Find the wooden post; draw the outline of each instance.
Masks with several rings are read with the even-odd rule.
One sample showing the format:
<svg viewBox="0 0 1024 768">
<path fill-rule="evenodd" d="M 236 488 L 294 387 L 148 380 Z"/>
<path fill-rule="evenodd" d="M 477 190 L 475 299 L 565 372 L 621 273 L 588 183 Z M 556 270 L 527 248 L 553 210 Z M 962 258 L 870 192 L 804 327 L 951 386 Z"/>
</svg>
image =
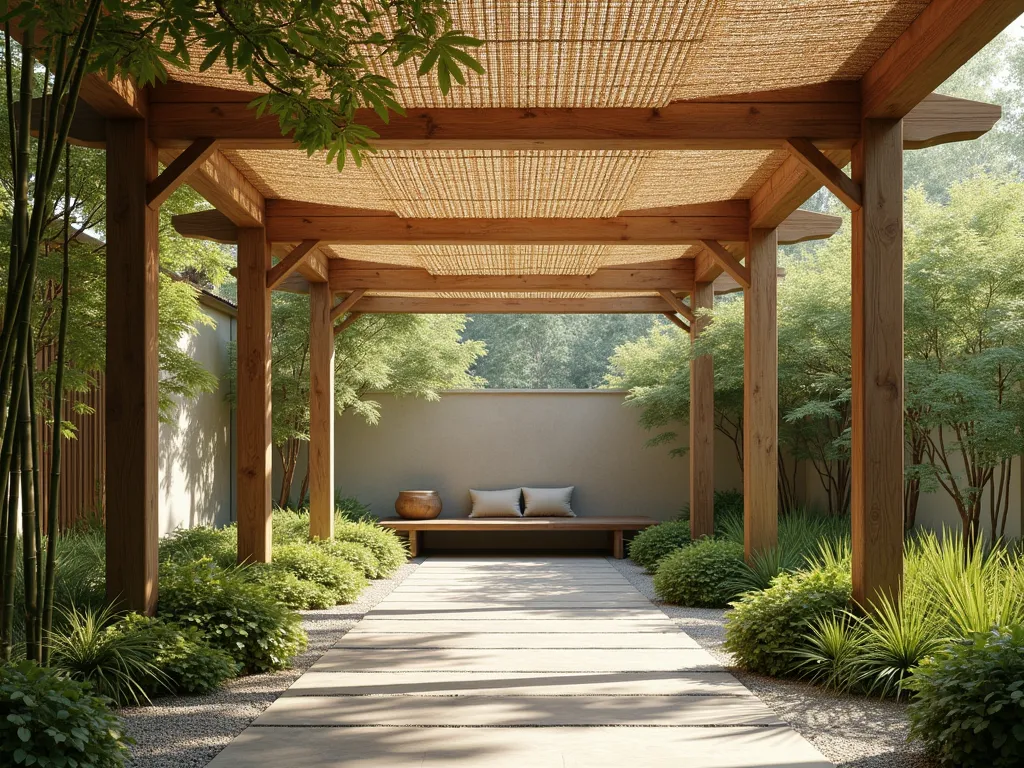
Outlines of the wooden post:
<svg viewBox="0 0 1024 768">
<path fill-rule="evenodd" d="M 263 228 L 242 228 L 238 234 L 238 262 L 237 377 L 236 419 L 238 560 L 242 562 L 269 562 L 271 558 L 271 414 L 270 292 L 266 286 L 266 273 L 270 266 L 270 251 Z"/>
<path fill-rule="evenodd" d="M 713 360 L 709 354 L 690 358 L 690 437 L 689 444 L 690 490 L 689 495 L 691 538 L 714 535 L 714 377 Z M 713 308 L 714 294 L 713 282 L 701 282 L 696 284 L 691 300 L 691 307 L 696 316 L 691 326 L 691 345 L 709 323 L 708 317 L 702 317 L 698 310 L 709 310 Z"/>
<path fill-rule="evenodd" d="M 851 505 L 852 509 L 853 597 L 866 608 L 883 593 L 897 599 L 901 588 L 903 544 L 903 472 L 904 450 L 903 405 L 903 211 L 902 122 L 890 119 L 866 119 L 861 138 L 852 155 L 853 179 L 862 186 L 863 207 L 852 215 L 852 468 Z"/>
<path fill-rule="evenodd" d="M 310 283 L 310 307 L 311 317 L 309 354 L 310 376 L 309 488 L 310 504 L 310 538 L 329 539 L 333 537 L 334 519 L 334 372 L 335 351 L 333 325 L 331 318 L 332 292 L 328 283 Z"/>
<path fill-rule="evenodd" d="M 106 294 L 106 446 L 106 597 L 123 609 L 153 615 L 157 603 L 158 531 L 158 291 L 159 279 L 158 214 L 146 205 L 147 183 L 156 177 L 158 169 L 156 149 L 148 139 L 145 119 L 107 121 L 106 186 L 107 201 Z"/>
<path fill-rule="evenodd" d="M 745 552 L 748 563 L 755 554 L 777 545 L 778 490 L 777 435 L 778 431 L 777 338 L 777 234 L 775 230 L 751 229 L 747 261 L 751 285 L 744 295 L 744 503 Z"/>
</svg>

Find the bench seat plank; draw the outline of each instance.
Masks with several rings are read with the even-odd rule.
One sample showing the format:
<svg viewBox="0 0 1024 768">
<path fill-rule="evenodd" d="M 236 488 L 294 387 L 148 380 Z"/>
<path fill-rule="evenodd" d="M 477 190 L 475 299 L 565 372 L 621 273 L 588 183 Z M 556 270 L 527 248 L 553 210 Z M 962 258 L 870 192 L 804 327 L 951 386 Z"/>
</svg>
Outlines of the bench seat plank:
<svg viewBox="0 0 1024 768">
<path fill-rule="evenodd" d="M 419 533 L 426 531 L 567 531 L 608 531 L 612 533 L 612 544 L 613 556 L 620 559 L 624 557 L 623 535 L 625 531 L 639 531 L 658 524 L 656 519 L 640 516 L 609 516 L 605 517 L 585 517 L 455 518 L 438 518 L 423 520 L 414 520 L 399 518 L 389 518 L 379 521 L 382 526 L 395 531 L 409 533 L 410 554 L 417 556 L 419 548 Z"/>
</svg>

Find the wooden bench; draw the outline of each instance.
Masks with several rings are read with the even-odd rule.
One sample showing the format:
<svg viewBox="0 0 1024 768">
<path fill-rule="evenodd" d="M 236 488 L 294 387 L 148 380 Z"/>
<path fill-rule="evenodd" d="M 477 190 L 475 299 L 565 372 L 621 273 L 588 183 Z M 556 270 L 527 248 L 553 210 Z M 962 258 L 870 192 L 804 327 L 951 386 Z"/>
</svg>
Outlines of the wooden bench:
<svg viewBox="0 0 1024 768">
<path fill-rule="evenodd" d="M 658 524 L 657 520 L 646 517 L 635 516 L 622 517 L 522 518 L 439 518 L 423 520 L 414 520 L 399 518 L 388 518 L 380 521 L 382 526 L 398 532 L 408 533 L 410 554 L 415 557 L 420 551 L 420 533 L 427 531 L 491 531 L 607 531 L 611 533 L 611 549 L 614 557 L 621 560 L 624 556 L 624 535 L 626 531 L 637 532 Z"/>
</svg>

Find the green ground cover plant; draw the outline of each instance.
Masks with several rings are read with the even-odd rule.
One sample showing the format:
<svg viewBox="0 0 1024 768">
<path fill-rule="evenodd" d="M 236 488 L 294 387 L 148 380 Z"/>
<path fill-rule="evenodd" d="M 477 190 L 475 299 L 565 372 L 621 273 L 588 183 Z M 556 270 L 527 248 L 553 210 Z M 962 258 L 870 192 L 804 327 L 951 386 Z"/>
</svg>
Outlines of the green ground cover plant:
<svg viewBox="0 0 1024 768">
<path fill-rule="evenodd" d="M 404 544 L 394 533 L 368 521 L 355 522 L 347 519 L 345 511 L 335 512 L 335 539 L 339 541 L 349 541 L 361 544 L 368 548 L 379 562 L 379 578 L 390 578 L 408 559 L 408 553 Z"/>
<path fill-rule="evenodd" d="M 93 766 L 97 768 L 120 768 L 128 755 L 127 739 L 123 736 L 119 719 L 110 711 L 107 700 L 93 694 L 87 684 L 69 679 L 55 670 L 44 668 L 28 660 L 0 666 L 0 765 Z"/>
<path fill-rule="evenodd" d="M 291 573 L 301 580 L 317 584 L 331 592 L 335 603 L 349 603 L 355 600 L 368 583 L 361 571 L 346 560 L 334 556 L 324 548 L 310 543 L 284 545 L 275 548 L 273 556 L 278 567 Z"/>
<path fill-rule="evenodd" d="M 916 695 L 909 708 L 912 738 L 922 740 L 930 753 L 943 764 L 963 768 L 1011 768 L 1024 764 L 1024 627 L 1017 625 L 1010 628 L 974 634 L 963 640 L 950 644 L 931 658 L 922 662 L 907 685 Z"/>
<path fill-rule="evenodd" d="M 743 569 L 743 546 L 734 542 L 710 538 L 705 538 L 677 550 L 660 560 L 654 579 L 655 591 L 659 598 L 669 603 L 700 607 L 723 607 L 736 595 L 729 585 Z"/>
<path fill-rule="evenodd" d="M 664 522 L 640 532 L 630 541 L 628 553 L 631 560 L 651 574 L 656 572 L 659 562 L 669 554 L 691 543 L 691 534 L 689 522 L 685 520 Z"/>
</svg>

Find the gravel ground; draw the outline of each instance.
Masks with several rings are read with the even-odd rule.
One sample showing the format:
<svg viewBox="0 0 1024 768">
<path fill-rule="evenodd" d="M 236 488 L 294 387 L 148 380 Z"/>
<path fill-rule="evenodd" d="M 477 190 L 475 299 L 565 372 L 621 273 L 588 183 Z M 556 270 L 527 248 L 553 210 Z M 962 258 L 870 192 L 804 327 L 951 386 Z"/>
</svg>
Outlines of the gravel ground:
<svg viewBox="0 0 1024 768">
<path fill-rule="evenodd" d="M 205 765 L 274 701 L 311 665 L 416 568 L 415 562 L 406 565 L 391 579 L 372 582 L 355 603 L 318 611 L 303 611 L 303 624 L 309 636 L 309 649 L 295 659 L 293 667 L 281 672 L 250 676 L 233 680 L 213 695 L 159 698 L 151 707 L 125 709 L 120 712 L 128 735 L 136 741 L 129 766 L 141 768 L 198 768 Z"/>
<path fill-rule="evenodd" d="M 756 675 L 737 668 L 729 668 L 738 679 L 811 743 L 827 758 L 840 766 L 851 768 L 932 768 L 935 764 L 926 757 L 918 745 L 907 743 L 908 724 L 904 704 L 886 700 L 833 693 L 805 683 Z M 723 648 L 725 610 L 680 607 L 662 603 L 654 594 L 652 578 L 640 567 L 628 560 L 608 560 L 632 584 L 701 645 L 724 664 L 732 667 L 732 658 Z"/>
</svg>

